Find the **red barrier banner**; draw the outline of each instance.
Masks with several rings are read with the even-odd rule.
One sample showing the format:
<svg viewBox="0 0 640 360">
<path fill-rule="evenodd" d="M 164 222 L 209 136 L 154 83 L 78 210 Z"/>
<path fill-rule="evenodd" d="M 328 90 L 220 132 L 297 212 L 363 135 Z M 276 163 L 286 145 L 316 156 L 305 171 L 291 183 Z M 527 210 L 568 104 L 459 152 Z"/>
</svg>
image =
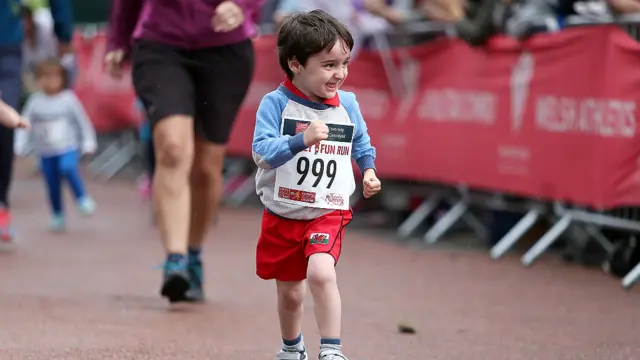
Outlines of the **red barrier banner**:
<svg viewBox="0 0 640 360">
<path fill-rule="evenodd" d="M 617 27 L 600 26 L 571 29 L 554 34 L 537 36 L 523 45 L 506 38 L 494 38 L 485 48 L 472 48 L 458 39 L 442 39 L 410 49 L 395 50 L 390 54 L 398 72 L 390 78 L 386 75 L 383 59 L 379 53 L 362 51 L 352 64 L 344 89 L 355 92 L 377 152 L 377 164 L 381 177 L 414 181 L 430 181 L 454 185 L 463 184 L 473 188 L 569 202 L 603 208 L 626 205 L 640 205 L 640 138 L 636 124 L 640 94 L 640 46 Z M 238 117 L 229 146 L 230 154 L 250 157 L 256 108 L 264 94 L 275 89 L 284 77 L 277 63 L 274 38 L 264 37 L 253 41 L 256 52 L 256 69 L 252 86 Z M 390 84 L 401 79 L 406 95 L 394 96 Z M 113 106 L 126 106 L 114 100 L 109 100 Z M 131 89 L 118 89 L 131 96 Z"/>
<path fill-rule="evenodd" d="M 555 34 L 538 36 L 523 45 L 506 38 L 494 38 L 486 48 L 472 48 L 458 39 L 444 39 L 407 50 L 393 50 L 399 77 L 403 79 L 407 96 L 393 97 L 390 85 L 379 52 L 362 52 L 351 66 L 345 90 L 355 91 L 377 152 L 377 164 L 381 177 L 468 185 L 473 188 L 564 201 L 604 208 L 625 205 L 640 205 L 640 176 L 638 165 L 640 158 L 640 137 L 636 124 L 640 94 L 640 46 L 623 31 L 614 26 L 572 29 Z M 235 150 L 249 155 L 257 95 L 273 89 L 281 79 L 273 76 L 277 67 L 273 47 L 265 47 L 257 56 L 259 66 L 271 66 L 272 70 L 258 69 L 253 87 L 253 96 L 249 99 L 236 127 Z"/>
<path fill-rule="evenodd" d="M 130 70 L 128 68 L 120 79 L 114 79 L 104 71 L 104 57 L 106 49 L 106 37 L 104 33 L 99 33 L 94 37 L 84 38 L 80 33 L 76 33 L 73 44 L 75 48 L 78 67 L 78 74 L 75 80 L 74 89 L 96 129 L 100 133 L 114 132 L 137 127 L 143 120 L 134 107 L 135 95 L 132 89 Z"/>
</svg>

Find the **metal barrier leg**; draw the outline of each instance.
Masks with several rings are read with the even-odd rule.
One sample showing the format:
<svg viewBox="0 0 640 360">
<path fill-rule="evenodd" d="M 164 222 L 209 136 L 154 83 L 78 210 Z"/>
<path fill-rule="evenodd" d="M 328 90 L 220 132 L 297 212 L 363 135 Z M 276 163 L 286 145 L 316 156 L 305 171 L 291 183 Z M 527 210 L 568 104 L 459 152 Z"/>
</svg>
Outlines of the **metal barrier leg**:
<svg viewBox="0 0 640 360">
<path fill-rule="evenodd" d="M 468 206 L 465 200 L 459 200 L 452 208 L 433 225 L 425 235 L 424 238 L 427 243 L 432 244 L 436 243 L 449 229 L 459 221 L 466 212 L 468 210 Z"/>
<path fill-rule="evenodd" d="M 523 256 L 521 260 L 522 264 L 526 266 L 529 266 L 553 244 L 557 240 L 560 235 L 566 231 L 573 221 L 571 213 L 567 213 L 562 216 L 560 220 L 537 241 Z"/>
<path fill-rule="evenodd" d="M 112 142 L 108 147 L 97 156 L 89 163 L 89 168 L 91 169 L 94 178 L 100 175 L 101 172 L 106 163 L 118 152 L 120 148 L 120 144 L 118 140 Z"/>
<path fill-rule="evenodd" d="M 237 187 L 236 182 L 240 181 L 239 179 L 244 178 L 243 172 L 238 169 L 232 167 L 225 173 L 224 177 L 223 194 L 223 198 L 225 199 L 231 196 Z"/>
<path fill-rule="evenodd" d="M 441 194 L 437 193 L 434 193 L 421 203 L 397 229 L 397 233 L 399 237 L 404 238 L 409 237 L 417 228 L 420 224 L 430 216 L 439 204 L 442 198 Z"/>
<path fill-rule="evenodd" d="M 531 228 L 538 220 L 541 214 L 540 210 L 532 209 L 526 213 L 524 217 L 519 220 L 516 225 L 511 228 L 508 233 L 503 236 L 492 248 L 490 252 L 490 256 L 494 261 L 500 258 L 514 246 Z"/>
<path fill-rule="evenodd" d="M 130 142 L 118 151 L 110 160 L 106 162 L 100 170 L 106 178 L 106 181 L 110 179 L 123 169 L 136 155 L 136 145 L 134 142 Z"/>
<path fill-rule="evenodd" d="M 637 264 L 622 280 L 622 285 L 624 289 L 630 289 L 640 278 L 640 264 Z"/>
<path fill-rule="evenodd" d="M 487 231 L 485 226 L 483 222 L 476 216 L 470 212 L 465 212 L 462 217 L 462 219 L 476 234 L 480 239 L 485 239 L 487 235 Z"/>
<path fill-rule="evenodd" d="M 586 225 L 584 228 L 580 227 L 580 231 L 583 231 L 589 236 L 596 240 L 596 241 L 606 252 L 610 254 L 615 250 L 614 246 L 602 233 L 598 228 L 592 225 Z"/>
<path fill-rule="evenodd" d="M 238 206 L 242 204 L 253 194 L 255 194 L 255 177 L 258 171 L 254 171 L 251 175 L 246 178 L 228 197 L 227 200 L 228 204 L 234 206 Z"/>
</svg>

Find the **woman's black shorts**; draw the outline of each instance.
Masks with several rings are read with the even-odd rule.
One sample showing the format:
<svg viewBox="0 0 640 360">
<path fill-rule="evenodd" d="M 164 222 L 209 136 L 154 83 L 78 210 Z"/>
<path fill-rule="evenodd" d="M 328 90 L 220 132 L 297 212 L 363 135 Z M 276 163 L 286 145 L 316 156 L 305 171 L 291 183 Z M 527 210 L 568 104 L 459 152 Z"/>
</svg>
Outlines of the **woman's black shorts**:
<svg viewBox="0 0 640 360">
<path fill-rule="evenodd" d="M 137 40 L 134 44 L 132 58 L 133 65 L 132 74 L 136 93 L 145 106 L 152 128 L 163 118 L 174 115 L 185 115 L 193 117 L 196 133 L 211 143 L 226 144 L 229 138 L 235 118 L 249 88 L 254 68 L 254 54 L 251 40 L 224 46 L 192 50 L 182 49 L 147 40 Z"/>
</svg>

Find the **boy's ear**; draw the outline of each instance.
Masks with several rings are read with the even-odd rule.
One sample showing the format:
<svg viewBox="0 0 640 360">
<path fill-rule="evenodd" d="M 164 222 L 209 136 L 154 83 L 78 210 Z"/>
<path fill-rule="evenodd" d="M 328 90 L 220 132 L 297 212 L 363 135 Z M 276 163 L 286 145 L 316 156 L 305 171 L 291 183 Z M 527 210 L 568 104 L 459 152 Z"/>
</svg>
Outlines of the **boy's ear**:
<svg viewBox="0 0 640 360">
<path fill-rule="evenodd" d="M 299 61 L 298 61 L 295 57 L 289 60 L 288 59 L 288 64 L 289 68 L 293 74 L 299 74 L 301 70 L 302 67 Z"/>
</svg>

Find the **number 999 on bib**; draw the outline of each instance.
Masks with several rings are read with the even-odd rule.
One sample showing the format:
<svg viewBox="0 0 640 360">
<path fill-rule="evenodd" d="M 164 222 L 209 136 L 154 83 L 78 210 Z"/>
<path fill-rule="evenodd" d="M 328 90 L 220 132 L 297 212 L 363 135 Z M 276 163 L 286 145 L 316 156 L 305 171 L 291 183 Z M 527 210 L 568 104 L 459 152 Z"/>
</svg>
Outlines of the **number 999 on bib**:
<svg viewBox="0 0 640 360">
<path fill-rule="evenodd" d="M 349 206 L 349 198 L 355 189 L 355 185 L 351 158 L 352 142 L 354 130 L 353 124 L 327 124 L 329 128 L 329 135 L 328 139 L 315 144 L 298 154 L 290 161 L 276 169 L 276 179 L 273 199 L 281 202 L 319 208 L 348 210 Z M 283 135 L 295 136 L 295 133 L 305 129 L 305 121 L 289 119 L 285 119 L 283 126 Z"/>
</svg>

